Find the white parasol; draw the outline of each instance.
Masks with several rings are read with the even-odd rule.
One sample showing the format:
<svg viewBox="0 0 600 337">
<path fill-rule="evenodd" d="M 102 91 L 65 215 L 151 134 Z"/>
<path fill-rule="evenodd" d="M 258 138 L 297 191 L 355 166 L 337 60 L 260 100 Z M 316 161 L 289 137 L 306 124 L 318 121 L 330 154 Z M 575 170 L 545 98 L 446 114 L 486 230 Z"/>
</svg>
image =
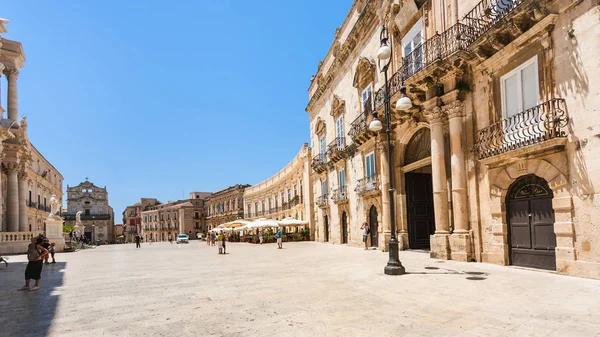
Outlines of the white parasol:
<svg viewBox="0 0 600 337">
<path fill-rule="evenodd" d="M 235 228 L 244 226 L 251 222 L 252 221 L 250 221 L 243 219 L 236 219 L 238 220 L 231 221 L 223 224 L 224 227 L 229 228 Z"/>
<path fill-rule="evenodd" d="M 261 218 L 252 222 L 247 225 L 249 229 L 265 228 L 274 227 L 278 227 L 279 225 L 277 221 L 275 220 Z"/>
<path fill-rule="evenodd" d="M 278 221 L 278 224 L 283 227 L 290 226 L 304 226 L 309 224 L 309 222 L 307 221 L 300 220 L 293 218 L 289 217 Z"/>
</svg>

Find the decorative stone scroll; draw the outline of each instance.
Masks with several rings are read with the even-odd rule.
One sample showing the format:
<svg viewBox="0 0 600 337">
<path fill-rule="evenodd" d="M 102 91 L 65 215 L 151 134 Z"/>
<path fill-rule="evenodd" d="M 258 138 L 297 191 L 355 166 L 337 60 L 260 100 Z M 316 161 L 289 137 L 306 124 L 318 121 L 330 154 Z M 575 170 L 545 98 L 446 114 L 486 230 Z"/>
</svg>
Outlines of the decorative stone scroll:
<svg viewBox="0 0 600 337">
<path fill-rule="evenodd" d="M 345 101 L 338 96 L 334 94 L 332 101 L 332 106 L 330 114 L 334 119 L 343 114 L 344 114 L 345 110 Z"/>
</svg>

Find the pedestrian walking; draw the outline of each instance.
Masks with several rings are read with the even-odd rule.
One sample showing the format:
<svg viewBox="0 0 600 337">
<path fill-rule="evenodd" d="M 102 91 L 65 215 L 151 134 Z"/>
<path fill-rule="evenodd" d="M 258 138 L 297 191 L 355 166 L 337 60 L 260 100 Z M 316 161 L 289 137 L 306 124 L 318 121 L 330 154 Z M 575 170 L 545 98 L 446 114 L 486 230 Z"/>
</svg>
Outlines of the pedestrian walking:
<svg viewBox="0 0 600 337">
<path fill-rule="evenodd" d="M 73 231 L 71 231 L 73 230 L 69 231 L 69 238 L 71 242 L 73 239 Z"/>
<path fill-rule="evenodd" d="M 360 229 L 362 230 L 363 239 L 364 245 L 365 246 L 364 250 L 368 250 L 368 236 L 370 232 L 370 230 L 369 226 L 367 222 L 364 222 Z"/>
<path fill-rule="evenodd" d="M 136 248 L 141 248 L 140 242 L 141 238 L 139 235 L 136 235 L 135 238 Z"/>
<path fill-rule="evenodd" d="M 171 234 L 169 234 L 168 236 L 168 240 L 172 245 L 173 243 L 173 238 Z"/>
<path fill-rule="evenodd" d="M 263 243 L 263 234 L 262 230 L 259 230 L 259 234 L 258 232 L 259 238 L 259 242 L 261 246 Z"/>
<path fill-rule="evenodd" d="M 227 237 L 229 236 L 223 235 L 222 240 L 222 244 L 223 254 L 226 254 L 226 245 Z"/>
<path fill-rule="evenodd" d="M 215 246 L 216 234 L 213 232 L 211 232 L 210 240 L 211 242 L 211 246 Z"/>
<path fill-rule="evenodd" d="M 50 245 L 51 247 L 49 240 L 45 237 L 43 237 L 43 241 L 41 245 L 42 247 L 48 251 L 50 250 Z M 49 259 L 49 254 L 46 254 L 44 258 L 44 263 L 46 264 L 50 264 Z"/>
<path fill-rule="evenodd" d="M 280 228 L 278 228 L 277 233 L 277 239 L 278 249 L 282 249 L 282 229 Z"/>
<path fill-rule="evenodd" d="M 222 231 L 220 231 L 217 238 L 217 242 L 218 254 L 222 254 L 223 252 L 223 243 L 222 245 L 223 236 Z"/>
<path fill-rule="evenodd" d="M 39 287 L 43 265 L 43 260 L 48 253 L 48 251 L 41 245 L 43 242 L 43 238 L 39 236 L 37 237 L 32 237 L 31 242 L 28 247 L 27 257 L 29 262 L 28 263 L 25 272 L 25 285 L 17 290 L 19 291 L 32 290 L 32 291 L 39 290 Z M 35 285 L 30 290 L 30 282 L 32 279 L 35 280 Z"/>
<path fill-rule="evenodd" d="M 50 263 L 54 264 L 56 263 L 55 258 L 55 244 L 53 241 L 50 245 L 50 249 L 49 250 L 52 260 L 52 262 Z"/>
</svg>

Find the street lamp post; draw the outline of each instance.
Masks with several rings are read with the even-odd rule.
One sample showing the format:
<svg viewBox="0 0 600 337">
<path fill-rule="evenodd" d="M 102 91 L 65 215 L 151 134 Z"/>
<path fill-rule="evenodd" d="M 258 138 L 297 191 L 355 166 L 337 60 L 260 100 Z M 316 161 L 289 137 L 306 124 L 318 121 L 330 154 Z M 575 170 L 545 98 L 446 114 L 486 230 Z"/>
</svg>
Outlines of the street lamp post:
<svg viewBox="0 0 600 337">
<path fill-rule="evenodd" d="M 377 53 L 378 63 L 380 71 L 384 73 L 384 100 L 385 130 L 387 138 L 387 153 L 389 181 L 389 198 L 391 234 L 389 245 L 389 260 L 383 272 L 388 275 L 401 275 L 405 273 L 405 269 L 402 265 L 399 259 L 399 254 L 398 241 L 396 237 L 395 214 L 393 167 L 392 161 L 391 142 L 391 127 L 390 114 L 391 110 L 390 101 L 390 92 L 388 80 L 388 70 L 391 63 L 392 48 L 389 42 L 389 33 L 388 29 L 384 24 L 380 34 L 380 47 Z M 404 86 L 404 78 L 402 74 L 401 96 L 396 105 L 397 109 L 402 110 L 406 110 L 412 107 L 412 103 L 406 95 L 406 89 Z M 377 112 L 373 111 L 373 119 L 369 125 L 369 129 L 378 133 L 384 127 L 377 117 Z M 382 61 L 385 63 L 382 68 Z"/>
</svg>

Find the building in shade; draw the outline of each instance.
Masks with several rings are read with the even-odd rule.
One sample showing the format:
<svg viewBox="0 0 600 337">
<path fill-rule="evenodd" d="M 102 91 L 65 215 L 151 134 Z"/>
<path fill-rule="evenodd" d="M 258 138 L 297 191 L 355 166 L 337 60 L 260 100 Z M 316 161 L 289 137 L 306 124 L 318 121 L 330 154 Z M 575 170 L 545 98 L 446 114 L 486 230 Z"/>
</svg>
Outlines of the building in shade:
<svg viewBox="0 0 600 337">
<path fill-rule="evenodd" d="M 231 221 L 244 217 L 244 202 L 243 198 L 245 189 L 251 186 L 247 184 L 237 184 L 213 193 L 209 197 L 205 199 L 205 210 L 207 229 L 209 230 L 222 224 Z"/>
<path fill-rule="evenodd" d="M 115 238 L 114 231 L 114 215 L 112 207 L 110 207 L 108 199 L 108 193 L 106 187 L 99 187 L 87 180 L 74 187 L 67 186 L 67 214 L 63 214 L 66 225 L 75 226 L 76 216 L 77 212 L 82 211 L 81 218 L 84 228 L 84 233 L 88 239 L 95 243 L 114 242 Z"/>
<path fill-rule="evenodd" d="M 205 233 L 207 229 L 204 214 L 205 197 L 210 194 L 205 192 L 192 192 L 189 199 L 173 201 L 148 207 L 141 213 L 141 234 L 145 241 L 149 241 L 158 242 L 167 241 L 170 235 L 174 239 L 179 234 L 187 234 L 191 240 L 197 239 L 198 234 Z"/>
</svg>

